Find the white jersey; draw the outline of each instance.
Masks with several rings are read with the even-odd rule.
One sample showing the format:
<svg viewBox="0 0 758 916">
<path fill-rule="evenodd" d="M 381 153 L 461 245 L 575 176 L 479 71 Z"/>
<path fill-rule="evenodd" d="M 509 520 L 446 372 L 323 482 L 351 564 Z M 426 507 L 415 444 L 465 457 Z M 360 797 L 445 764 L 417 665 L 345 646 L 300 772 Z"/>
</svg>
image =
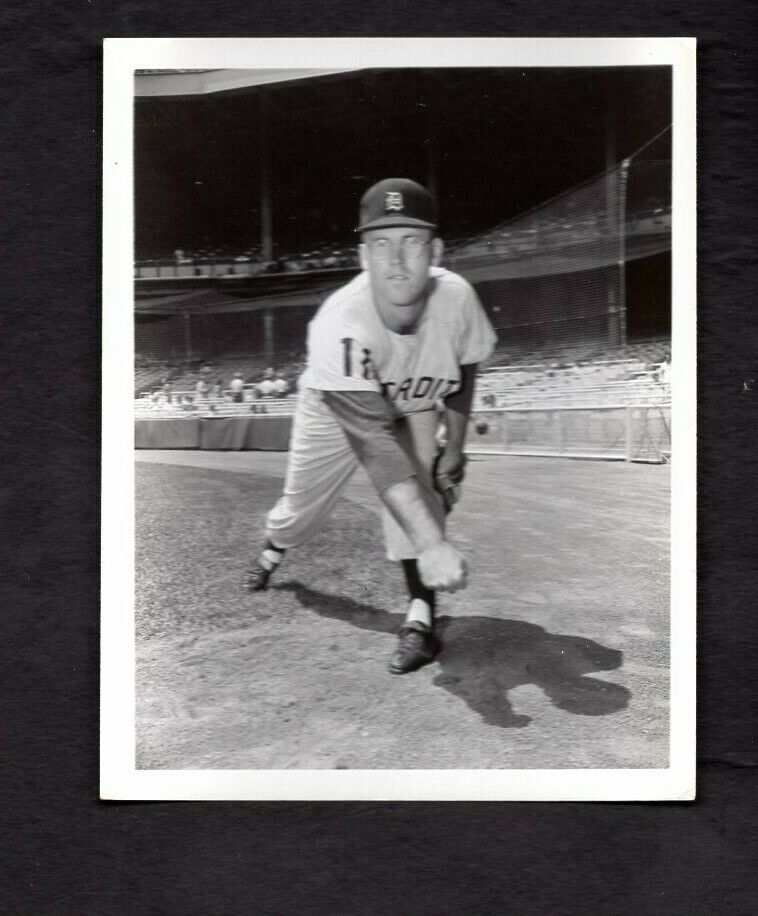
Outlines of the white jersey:
<svg viewBox="0 0 758 916">
<path fill-rule="evenodd" d="M 377 391 L 390 401 L 401 415 L 433 409 L 436 401 L 457 391 L 461 385 L 460 366 L 481 362 L 491 354 L 497 338 L 472 286 L 462 277 L 443 268 L 431 268 L 426 306 L 413 333 L 399 334 L 384 326 L 374 304 L 368 272 L 363 272 L 327 298 L 310 323 L 308 329 L 308 365 L 300 381 L 300 387 L 326 391 Z"/>
</svg>

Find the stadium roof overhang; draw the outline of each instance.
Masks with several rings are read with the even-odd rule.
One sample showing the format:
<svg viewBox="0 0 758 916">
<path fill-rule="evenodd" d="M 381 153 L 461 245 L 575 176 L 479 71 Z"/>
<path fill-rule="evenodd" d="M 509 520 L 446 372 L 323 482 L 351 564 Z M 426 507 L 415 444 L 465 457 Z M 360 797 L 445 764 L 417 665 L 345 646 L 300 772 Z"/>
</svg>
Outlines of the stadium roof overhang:
<svg viewBox="0 0 758 916">
<path fill-rule="evenodd" d="M 202 96 L 216 93 L 237 91 L 279 84 L 358 72 L 354 69 L 276 69 L 266 70 L 244 69 L 196 70 L 140 70 L 135 73 L 135 95 L 141 97 Z"/>
</svg>

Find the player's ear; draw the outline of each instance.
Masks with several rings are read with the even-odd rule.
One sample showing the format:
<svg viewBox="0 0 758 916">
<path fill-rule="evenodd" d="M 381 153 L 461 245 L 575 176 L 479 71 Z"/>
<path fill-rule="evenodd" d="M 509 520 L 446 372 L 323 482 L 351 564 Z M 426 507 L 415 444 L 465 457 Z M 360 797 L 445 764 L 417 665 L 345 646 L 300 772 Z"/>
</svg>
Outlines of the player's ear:
<svg viewBox="0 0 758 916">
<path fill-rule="evenodd" d="M 442 239 L 437 237 L 432 240 L 431 246 L 432 252 L 431 265 L 437 267 L 441 262 L 444 249 L 444 243 Z"/>
<path fill-rule="evenodd" d="M 361 269 L 365 271 L 369 269 L 367 246 L 362 241 L 358 246 L 358 251 L 359 261 Z"/>
</svg>

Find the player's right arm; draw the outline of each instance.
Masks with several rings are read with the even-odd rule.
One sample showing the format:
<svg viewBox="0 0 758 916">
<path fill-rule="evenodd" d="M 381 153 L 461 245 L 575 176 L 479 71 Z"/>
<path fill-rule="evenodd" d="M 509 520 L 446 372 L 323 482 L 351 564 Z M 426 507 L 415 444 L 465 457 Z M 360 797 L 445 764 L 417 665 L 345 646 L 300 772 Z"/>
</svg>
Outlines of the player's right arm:
<svg viewBox="0 0 758 916">
<path fill-rule="evenodd" d="M 324 401 L 339 423 L 382 501 L 403 529 L 416 550 L 420 577 L 428 588 L 453 591 L 465 586 L 466 574 L 465 564 L 460 554 L 444 537 L 443 531 L 425 503 L 411 463 L 398 441 L 395 431 L 395 419 L 388 403 L 379 392 L 370 390 L 334 391 L 324 390 Z"/>
</svg>

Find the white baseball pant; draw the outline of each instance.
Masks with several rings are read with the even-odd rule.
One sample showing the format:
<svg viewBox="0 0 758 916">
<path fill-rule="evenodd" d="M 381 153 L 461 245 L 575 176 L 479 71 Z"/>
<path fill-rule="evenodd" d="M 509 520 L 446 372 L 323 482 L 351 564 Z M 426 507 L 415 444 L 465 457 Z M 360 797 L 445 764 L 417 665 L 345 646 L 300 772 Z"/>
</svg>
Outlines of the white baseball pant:
<svg viewBox="0 0 758 916">
<path fill-rule="evenodd" d="M 305 388 L 300 391 L 292 431 L 284 491 L 267 518 L 267 534 L 275 545 L 286 549 L 303 544 L 319 531 L 328 519 L 342 490 L 360 464 L 337 420 L 322 400 L 321 392 Z M 433 488 L 432 469 L 437 450 L 436 434 L 439 420 L 434 409 L 408 415 L 397 424 L 399 442 L 412 462 L 423 497 L 430 510 L 444 529 L 445 514 L 443 499 Z M 416 551 L 400 526 L 384 505 L 382 518 L 387 558 L 394 561 L 416 558 Z"/>
</svg>

